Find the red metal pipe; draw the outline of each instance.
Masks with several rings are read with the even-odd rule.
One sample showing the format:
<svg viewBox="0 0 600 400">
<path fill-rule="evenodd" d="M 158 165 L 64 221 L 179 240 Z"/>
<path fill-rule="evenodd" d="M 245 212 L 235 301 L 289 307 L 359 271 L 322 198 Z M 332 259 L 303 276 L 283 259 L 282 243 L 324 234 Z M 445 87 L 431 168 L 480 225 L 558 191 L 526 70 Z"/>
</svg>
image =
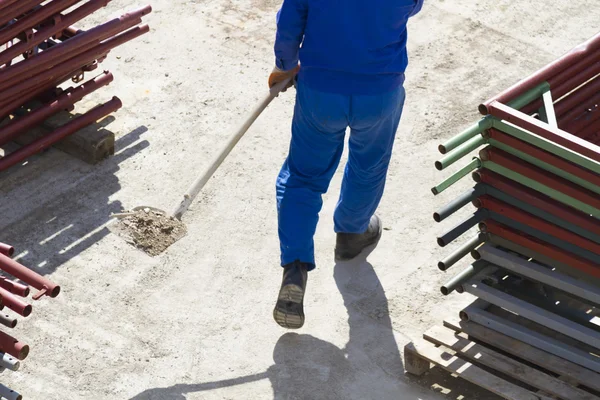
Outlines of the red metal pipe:
<svg viewBox="0 0 600 400">
<path fill-rule="evenodd" d="M 586 86 L 570 95 L 556 105 L 555 110 L 557 117 L 559 126 L 562 130 L 564 123 L 574 120 L 588 109 L 593 106 L 600 103 L 600 79 L 598 79 Z"/>
<path fill-rule="evenodd" d="M 595 144 L 598 144 L 598 140 L 600 139 L 600 124 L 596 120 L 595 122 L 582 129 L 580 133 L 581 137 L 582 137 L 591 142 Z"/>
<path fill-rule="evenodd" d="M 584 229 L 594 233 L 600 235 L 600 221 L 594 218 L 590 218 L 587 214 L 567 206 L 547 196 L 527 187 L 486 169 L 482 169 L 477 171 L 473 174 L 475 181 L 489 185 L 519 200 L 534 206 L 555 216 L 579 226 Z"/>
<path fill-rule="evenodd" d="M 5 306 L 22 316 L 27 318 L 31 314 L 32 310 L 32 306 L 26 303 L 19 299 L 13 294 L 4 288 L 0 287 L 0 296 L 2 299 Z"/>
<path fill-rule="evenodd" d="M 496 235 L 510 241 L 563 263 L 595 277 L 600 278 L 600 265 L 599 265 L 558 248 L 547 243 L 527 236 L 492 220 L 487 220 L 479 225 L 485 231 Z"/>
<path fill-rule="evenodd" d="M 18 20 L 18 21 L 4 29 L 0 30 L 0 43 L 4 43 L 14 38 L 20 33 L 32 28 L 49 18 L 59 13 L 80 2 L 82 0 L 54 0 L 43 5 L 37 10 Z"/>
<path fill-rule="evenodd" d="M 600 73 L 600 54 L 596 55 L 592 54 L 590 56 L 594 56 L 594 62 L 581 71 L 574 71 L 568 70 L 569 74 L 567 77 L 558 83 L 554 81 L 550 82 L 552 97 L 556 100 L 566 95 L 581 85 L 582 85 L 596 76 Z M 522 113 L 530 114 L 538 110 L 543 104 L 542 99 L 538 99 L 521 109 Z M 587 58 L 585 61 L 590 62 Z"/>
<path fill-rule="evenodd" d="M 40 82 L 66 74 L 73 70 L 73 68 L 85 66 L 102 56 L 115 47 L 119 46 L 144 34 L 149 31 L 148 25 L 143 25 L 131 29 L 106 41 L 99 45 L 92 48 L 87 51 L 67 60 L 53 68 L 28 79 L 6 89 L 6 84 L 0 84 L 0 91 L 2 91 L 3 95 L 9 97 L 38 86 Z"/>
<path fill-rule="evenodd" d="M 496 101 L 500 103 L 505 103 L 522 94 L 577 63 L 589 54 L 594 52 L 600 48 L 600 32 L 587 41 L 577 46 L 553 62 L 544 67 L 488 100 L 479 106 L 479 110 L 484 116 L 489 113 L 489 105 Z"/>
<path fill-rule="evenodd" d="M 69 79 L 83 72 L 80 67 L 77 71 L 71 71 L 60 78 L 56 79 L 50 79 L 30 90 L 23 92 L 24 94 L 14 96 L 4 102 L 0 102 L 0 117 L 6 116 L 26 103 L 55 88 Z"/>
<path fill-rule="evenodd" d="M 522 113 L 496 101 L 487 105 L 487 109 L 492 116 L 505 120 L 545 138 L 588 157 L 596 161 L 600 161 L 600 147 L 584 140 L 576 136 L 549 125 L 528 115 Z"/>
<path fill-rule="evenodd" d="M 600 108 L 594 106 L 578 119 L 567 123 L 564 130 L 573 134 L 581 138 L 581 131 L 590 125 L 595 124 L 600 118 Z"/>
<path fill-rule="evenodd" d="M 0 14 L 0 26 L 1 26 L 18 17 L 30 11 L 45 1 L 46 0 L 21 0 L 18 4 L 13 7 L 9 9 L 4 10 L 2 14 Z M 5 42 L 0 42 L 1 45 Z"/>
<path fill-rule="evenodd" d="M 93 13 L 99 9 L 107 5 L 111 0 L 92 0 L 64 16 L 59 23 L 55 25 L 53 24 L 38 30 L 32 39 L 28 41 L 23 41 L 16 44 L 1 52 L 0 53 L 0 66 L 7 63 L 18 56 L 27 52 L 44 41 L 60 32 L 65 28 L 72 24 L 77 22 Z"/>
<path fill-rule="evenodd" d="M 525 224 L 533 228 L 553 236 L 561 240 L 600 255 L 600 244 L 594 242 L 530 214 L 518 208 L 512 206 L 490 196 L 484 195 L 475 200 L 474 204 L 479 208 L 483 208 L 505 216 L 511 219 Z"/>
<path fill-rule="evenodd" d="M 122 103 L 116 96 L 110 101 L 91 110 L 81 116 L 75 118 L 51 133 L 35 141 L 30 144 L 19 149 L 0 159 L 0 172 L 8 168 L 49 147 L 55 143 L 117 110 L 122 107 Z M 18 278 L 35 287 L 34 285 L 19 277 Z M 0 258 L 0 268 L 2 268 L 2 261 Z"/>
<path fill-rule="evenodd" d="M 3 352 L 11 355 L 22 361 L 28 356 L 29 352 L 29 346 L 19 341 L 13 337 L 1 331 L 0 332 L 0 350 Z"/>
<path fill-rule="evenodd" d="M 27 62 L 22 62 L 6 68 L 0 71 L 0 88 L 6 88 L 29 77 L 63 62 L 89 50 L 93 46 L 97 46 L 100 42 L 126 30 L 142 22 L 141 17 L 151 12 L 151 7 L 147 6 L 129 13 L 98 26 L 63 42 L 27 60 Z M 17 79 L 15 78 L 25 74 L 28 74 Z M 0 56 L 0 65 L 3 59 Z"/>
<path fill-rule="evenodd" d="M 20 0 L 0 0 L 0 12 L 6 12 L 6 8 L 10 6 Z"/>
<path fill-rule="evenodd" d="M 10 257 L 11 256 L 14 254 L 14 247 L 0 242 L 0 253 Z"/>
<path fill-rule="evenodd" d="M 551 188 L 576 199 L 593 207 L 600 209 L 600 196 L 573 183 L 532 165 L 496 148 L 490 147 L 483 149 L 480 153 L 481 159 L 485 161 L 491 161 Z"/>
<path fill-rule="evenodd" d="M 489 137 L 508 146 L 534 157 L 544 162 L 552 165 L 562 170 L 600 187 L 600 175 L 572 163 L 566 160 L 525 142 L 492 128 L 488 132 Z M 0 145 L 3 143 L 0 139 Z"/>
<path fill-rule="evenodd" d="M 4 255 L 0 254 L 0 269 L 33 287 L 42 291 L 34 296 L 34 299 L 39 298 L 40 295 L 47 295 L 51 297 L 56 297 L 60 292 L 60 287 L 49 280 L 26 267 Z M 0 161 L 4 161 L 3 157 Z"/>
<path fill-rule="evenodd" d="M 13 294 L 15 294 L 21 297 L 28 297 L 30 293 L 29 287 L 16 282 L 12 281 L 5 277 L 0 277 L 0 287 L 4 288 Z"/>
<path fill-rule="evenodd" d="M 0 146 L 1 146 L 11 141 L 28 129 L 41 123 L 54 114 L 71 106 L 82 99 L 89 94 L 104 86 L 110 84 L 113 80 L 113 75 L 107 71 L 100 76 L 81 85 L 73 90 L 64 92 L 58 96 L 56 100 L 49 104 L 40 107 L 23 117 L 15 119 L 8 124 L 0 128 Z"/>
</svg>

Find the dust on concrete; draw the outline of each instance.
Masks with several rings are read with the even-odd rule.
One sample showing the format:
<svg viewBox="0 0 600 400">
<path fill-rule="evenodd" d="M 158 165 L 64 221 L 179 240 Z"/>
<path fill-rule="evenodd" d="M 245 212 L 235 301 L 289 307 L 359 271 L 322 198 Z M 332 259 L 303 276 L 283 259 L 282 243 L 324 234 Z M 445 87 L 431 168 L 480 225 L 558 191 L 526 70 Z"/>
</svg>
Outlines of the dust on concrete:
<svg viewBox="0 0 600 400">
<path fill-rule="evenodd" d="M 148 208 L 145 208 L 123 214 L 114 227 L 114 231 L 124 238 L 129 243 L 152 256 L 156 256 L 160 254 L 171 245 L 186 235 L 187 231 L 185 224 L 176 218 Z"/>
</svg>

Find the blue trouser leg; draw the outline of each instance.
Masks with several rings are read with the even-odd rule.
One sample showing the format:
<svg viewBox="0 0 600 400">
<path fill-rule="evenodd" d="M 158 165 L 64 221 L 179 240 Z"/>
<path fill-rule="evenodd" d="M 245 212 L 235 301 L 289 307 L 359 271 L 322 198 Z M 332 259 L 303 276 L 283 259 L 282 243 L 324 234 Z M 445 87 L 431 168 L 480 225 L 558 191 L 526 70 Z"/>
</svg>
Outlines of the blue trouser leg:
<svg viewBox="0 0 600 400">
<path fill-rule="evenodd" d="M 322 196 L 328 189 L 331 179 L 337 168 L 343 151 L 345 131 L 349 124 L 348 115 L 350 100 L 349 96 L 318 92 L 306 87 L 299 81 L 297 89 L 296 102 L 292 124 L 292 136 L 288 156 L 281 169 L 276 183 L 279 232 L 281 251 L 281 266 L 286 265 L 297 260 L 310 264 L 312 270 L 315 265 L 313 237 L 317 226 L 318 216 L 322 206 Z"/>
<path fill-rule="evenodd" d="M 346 166 L 339 200 L 334 216 L 334 228 L 336 232 L 351 233 L 362 233 L 366 231 L 371 217 L 375 212 L 383 195 L 388 168 L 391 157 L 395 136 L 401 117 L 405 96 L 405 88 L 401 87 L 393 91 L 376 96 L 352 96 L 350 119 L 351 134 L 349 141 L 349 158 Z"/>
</svg>

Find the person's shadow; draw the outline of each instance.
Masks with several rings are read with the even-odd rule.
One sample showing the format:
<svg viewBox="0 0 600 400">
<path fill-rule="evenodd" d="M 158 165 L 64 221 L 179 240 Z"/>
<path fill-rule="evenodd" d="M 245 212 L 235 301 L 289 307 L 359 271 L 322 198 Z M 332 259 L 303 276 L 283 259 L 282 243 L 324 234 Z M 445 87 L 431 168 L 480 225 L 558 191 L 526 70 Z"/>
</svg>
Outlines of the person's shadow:
<svg viewBox="0 0 600 400">
<path fill-rule="evenodd" d="M 275 400 L 315 399 L 379 399 L 412 400 L 417 398 L 406 393 L 406 382 L 403 378 L 404 370 L 402 360 L 391 324 L 385 292 L 371 264 L 364 259 L 337 264 L 334 269 L 335 281 L 342 295 L 348 313 L 349 341 L 343 349 L 309 334 L 286 333 L 277 342 L 273 352 L 274 364 L 263 373 L 227 380 L 195 384 L 180 384 L 165 388 L 148 389 L 129 400 L 186 400 L 185 394 L 210 390 L 242 384 L 264 379 L 270 379 Z M 324 309 L 330 304 L 321 304 Z"/>
</svg>

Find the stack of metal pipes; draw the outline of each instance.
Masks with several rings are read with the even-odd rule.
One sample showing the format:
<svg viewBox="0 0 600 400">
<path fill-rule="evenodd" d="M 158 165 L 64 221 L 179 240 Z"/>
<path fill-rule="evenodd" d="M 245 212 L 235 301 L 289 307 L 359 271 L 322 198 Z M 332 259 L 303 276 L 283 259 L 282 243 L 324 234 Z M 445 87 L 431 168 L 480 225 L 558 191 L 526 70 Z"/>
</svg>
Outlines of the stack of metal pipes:
<svg viewBox="0 0 600 400">
<path fill-rule="evenodd" d="M 83 83 L 84 75 L 98 68 L 98 64 L 103 61 L 111 50 L 149 32 L 149 25 L 141 25 L 143 16 L 151 12 L 150 6 L 133 11 L 88 30 L 76 29 L 75 24 L 107 5 L 111 0 L 0 0 L 0 147 L 4 146 L 59 112 L 72 109 L 73 105 L 91 93 L 111 83 L 114 79 L 110 72 L 104 71 Z M 88 111 L 33 142 L 0 158 L 0 171 L 5 170 L 117 110 L 123 105 L 116 96 Z M 70 80 L 79 86 L 63 87 Z"/>
<path fill-rule="evenodd" d="M 565 305 L 574 303 L 563 301 L 559 307 L 555 296 L 548 296 L 549 291 L 557 290 L 581 301 L 581 308 L 595 309 L 600 302 L 600 33 L 479 106 L 483 118 L 458 135 L 438 147 L 443 156 L 434 164 L 441 171 L 471 155 L 469 162 L 441 183 L 431 190 L 438 195 L 470 174 L 474 182 L 466 191 L 434 213 L 434 220 L 440 223 L 471 203 L 475 211 L 437 238 L 438 245 L 452 247 L 449 255 L 438 263 L 439 270 L 453 272 L 453 276 L 441 289 L 443 294 L 466 291 L 486 301 L 545 325 L 551 320 L 570 324 L 576 312 Z M 578 321 L 594 332 L 578 340 L 594 338 L 600 349 L 600 329 L 589 321 L 596 313 L 589 313 Z M 469 253 L 473 259 L 461 272 L 449 268 L 468 258 Z M 560 320 L 569 315 L 568 321 Z M 472 236 L 459 240 L 464 235 Z"/>
<path fill-rule="evenodd" d="M 55 297 L 60 293 L 60 287 L 54 283 L 12 259 L 14 247 L 0 242 L 0 269 L 2 273 L 0 277 L 0 310 L 9 309 L 8 313 L 4 311 L 0 313 L 0 325 L 7 329 L 14 329 L 17 325 L 16 314 L 27 318 L 32 312 L 33 306 L 21 299 L 28 298 L 31 287 L 39 291 L 31 297 L 36 301 L 44 296 Z M 29 355 L 29 346 L 0 329 L 0 373 L 6 370 L 17 371 L 20 366 L 20 362 Z M 0 398 L 10 400 L 19 400 L 23 397 L 17 392 L 5 386 L 0 383 Z"/>
</svg>

